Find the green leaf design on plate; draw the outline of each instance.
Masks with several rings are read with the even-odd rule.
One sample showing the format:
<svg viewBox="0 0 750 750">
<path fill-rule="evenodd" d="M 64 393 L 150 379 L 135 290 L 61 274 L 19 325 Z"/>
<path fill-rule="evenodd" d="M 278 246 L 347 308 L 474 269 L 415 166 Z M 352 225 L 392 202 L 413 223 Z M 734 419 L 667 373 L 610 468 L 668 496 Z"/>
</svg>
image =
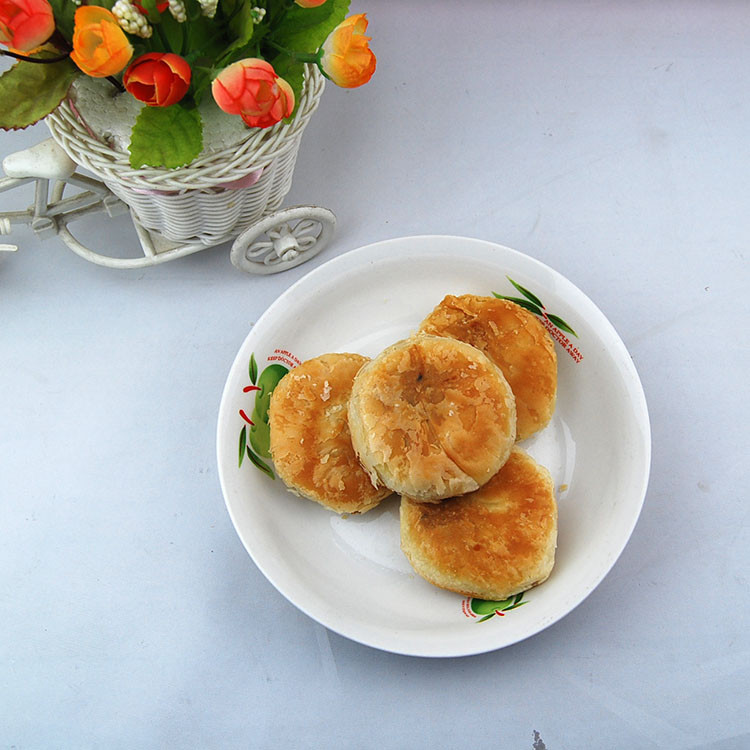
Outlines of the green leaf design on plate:
<svg viewBox="0 0 750 750">
<path fill-rule="evenodd" d="M 272 479 L 276 479 L 274 473 L 270 467 L 259 457 L 251 450 L 250 446 L 246 446 L 246 452 L 248 457 L 255 466 Z"/>
<path fill-rule="evenodd" d="M 289 371 L 287 367 L 278 363 L 274 363 L 266 367 L 260 375 L 257 384 L 261 390 L 256 392 L 255 406 L 250 417 L 254 424 L 250 429 L 249 443 L 260 456 L 270 458 L 270 432 L 268 410 L 270 403 L 271 394 L 280 380 Z"/>
<path fill-rule="evenodd" d="M 506 612 L 519 607 L 529 602 L 522 601 L 525 592 L 521 592 L 504 600 L 485 600 L 472 598 L 470 602 L 470 608 L 476 615 L 485 615 L 479 619 L 478 622 L 483 622 L 493 617 L 498 612 Z"/>
<path fill-rule="evenodd" d="M 512 279 L 510 277 L 506 276 L 512 285 L 525 297 L 540 308 L 544 308 L 543 304 L 539 298 L 531 292 L 516 282 Z"/>
<path fill-rule="evenodd" d="M 513 603 L 513 597 L 508 598 L 500 601 L 486 600 L 472 598 L 470 605 L 471 610 L 476 614 L 491 614 L 498 610 L 502 610 L 507 606 L 511 606 Z"/>
<path fill-rule="evenodd" d="M 533 313 L 543 318 L 544 314 L 541 309 L 531 302 L 522 298 L 501 295 L 493 291 L 493 295 L 497 298 L 513 302 Z"/>
<path fill-rule="evenodd" d="M 239 460 L 238 467 L 242 465 L 245 454 L 247 435 L 246 427 L 243 426 L 240 433 L 239 440 Z"/>
<path fill-rule="evenodd" d="M 250 357 L 249 364 L 249 377 L 252 384 L 255 385 L 257 381 L 258 370 L 257 363 L 253 352 Z"/>
<path fill-rule="evenodd" d="M 576 337 L 579 335 L 574 331 L 570 325 L 566 323 L 563 319 L 558 316 L 551 314 L 547 314 L 548 319 L 558 328 L 571 334 Z"/>
</svg>

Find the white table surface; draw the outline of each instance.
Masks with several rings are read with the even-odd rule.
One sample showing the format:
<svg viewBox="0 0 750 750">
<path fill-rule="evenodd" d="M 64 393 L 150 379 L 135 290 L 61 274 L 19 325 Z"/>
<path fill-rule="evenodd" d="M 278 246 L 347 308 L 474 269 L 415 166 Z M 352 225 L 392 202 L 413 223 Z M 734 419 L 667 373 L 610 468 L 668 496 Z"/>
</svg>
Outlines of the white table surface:
<svg viewBox="0 0 750 750">
<path fill-rule="evenodd" d="M 270 277 L 248 277 L 231 266 L 226 246 L 147 270 L 113 271 L 82 261 L 54 238 L 42 242 L 26 229 L 13 234 L 20 251 L 0 255 L 0 529 L 0 746 L 10 748 L 391 748 L 487 746 L 509 748 L 750 748 L 750 682 L 748 442 L 748 242 L 750 222 L 750 8 L 742 2 L 356 3 L 351 9 L 368 12 L 379 69 L 369 85 L 353 92 L 329 87 L 306 133 L 287 205 L 311 202 L 334 209 L 340 223 L 332 246 L 304 266 Z M 633 356 L 649 403 L 653 439 L 652 476 L 642 515 L 622 556 L 598 588 L 573 612 L 545 631 L 512 647 L 475 657 L 430 660 L 382 653 L 332 633 L 290 605 L 256 569 L 233 530 L 219 489 L 214 434 L 222 386 L 238 346 L 269 304 L 297 279 L 330 258 L 379 239 L 422 233 L 467 235 L 505 244 L 539 259 L 566 275 L 598 304 L 617 329 Z M 88 225 L 91 246 L 127 248 L 136 238 L 126 218 Z M 0 136 L 0 155 L 32 145 L 47 134 L 41 126 Z M 2 207 L 28 205 L 30 197 L 5 194 Z"/>
</svg>

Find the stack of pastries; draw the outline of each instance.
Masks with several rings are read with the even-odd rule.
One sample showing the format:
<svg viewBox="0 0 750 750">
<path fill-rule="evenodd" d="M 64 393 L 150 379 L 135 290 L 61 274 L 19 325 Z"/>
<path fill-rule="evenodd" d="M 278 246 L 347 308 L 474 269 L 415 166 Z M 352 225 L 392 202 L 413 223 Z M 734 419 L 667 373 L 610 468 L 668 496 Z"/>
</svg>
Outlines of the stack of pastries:
<svg viewBox="0 0 750 750">
<path fill-rule="evenodd" d="M 417 333 L 387 348 L 373 359 L 350 353 L 329 353 L 306 361 L 283 377 L 272 394 L 269 413 L 271 455 L 279 475 L 289 489 L 340 514 L 367 512 L 393 493 L 400 495 L 400 545 L 415 571 L 432 584 L 472 597 L 500 601 L 545 581 L 553 568 L 557 535 L 557 510 L 553 483 L 549 473 L 517 445 L 547 425 L 554 411 L 557 387 L 557 364 L 553 341 L 537 317 L 510 301 L 474 295 L 448 296 L 423 320 Z"/>
</svg>

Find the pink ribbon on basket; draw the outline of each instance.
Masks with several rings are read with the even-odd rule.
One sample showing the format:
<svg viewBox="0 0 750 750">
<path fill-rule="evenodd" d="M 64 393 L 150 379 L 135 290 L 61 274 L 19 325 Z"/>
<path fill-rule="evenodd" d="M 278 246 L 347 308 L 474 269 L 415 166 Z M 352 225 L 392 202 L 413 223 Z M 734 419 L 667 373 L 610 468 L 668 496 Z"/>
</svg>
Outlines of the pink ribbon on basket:
<svg viewBox="0 0 750 750">
<path fill-rule="evenodd" d="M 243 177 L 236 180 L 221 184 L 218 187 L 225 189 L 241 189 L 250 187 L 258 181 L 262 175 L 264 168 L 262 167 L 249 173 Z"/>
</svg>

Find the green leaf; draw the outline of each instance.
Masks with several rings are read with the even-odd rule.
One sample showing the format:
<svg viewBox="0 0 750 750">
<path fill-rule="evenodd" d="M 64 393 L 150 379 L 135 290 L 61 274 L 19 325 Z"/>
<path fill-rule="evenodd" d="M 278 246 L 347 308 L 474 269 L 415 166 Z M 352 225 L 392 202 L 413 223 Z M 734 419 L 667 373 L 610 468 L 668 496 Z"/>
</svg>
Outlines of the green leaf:
<svg viewBox="0 0 750 750">
<path fill-rule="evenodd" d="M 191 84 L 193 92 L 193 98 L 196 104 L 200 104 L 205 93 L 211 85 L 213 77 L 213 71 L 208 70 L 192 66 L 193 73 L 192 74 Z"/>
<path fill-rule="evenodd" d="M 349 6 L 349 0 L 329 0 L 316 8 L 304 8 L 294 5 L 287 10 L 286 14 L 273 34 L 273 41 L 288 49 L 301 53 L 316 53 L 332 30 L 347 17 Z"/>
<path fill-rule="evenodd" d="M 212 55 L 210 50 L 203 51 L 211 58 L 217 70 L 246 57 L 257 57 L 257 43 L 265 30 L 265 26 L 259 26 L 254 23 L 252 15 L 252 9 L 259 4 L 251 0 L 221 0 L 216 17 L 221 25 L 228 33 L 220 34 L 221 40 L 221 47 Z M 217 39 L 216 28 L 212 28 L 212 38 Z"/>
<path fill-rule="evenodd" d="M 547 314 L 548 319 L 558 328 L 571 334 L 576 337 L 579 335 L 562 319 L 558 316 L 551 314 Z"/>
<path fill-rule="evenodd" d="M 495 616 L 495 612 L 493 610 L 493 612 L 483 617 L 476 622 L 480 623 L 490 619 Z"/>
<path fill-rule="evenodd" d="M 191 65 L 196 62 L 212 67 L 227 50 L 228 42 L 225 35 L 217 32 L 217 20 L 201 15 L 199 11 L 195 17 L 191 14 L 189 22 L 182 25 L 187 33 L 187 41 L 184 47 L 187 51 L 185 57 Z"/>
<path fill-rule="evenodd" d="M 182 55 L 185 37 L 185 23 L 178 22 L 169 12 L 165 12 L 161 17 L 161 31 L 168 43 L 169 51 Z"/>
<path fill-rule="evenodd" d="M 251 450 L 250 446 L 247 446 L 246 450 L 248 458 L 250 459 L 255 466 L 272 479 L 276 479 L 274 473 L 270 467 L 259 457 Z"/>
<path fill-rule="evenodd" d="M 39 121 L 55 110 L 66 95 L 72 83 L 81 72 L 69 59 L 56 63 L 44 64 L 19 61 L 0 76 L 0 101 L 4 104 L 0 110 L 0 128 L 7 130 L 22 129 Z"/>
<path fill-rule="evenodd" d="M 503 295 L 493 292 L 493 295 L 497 298 L 513 302 L 535 314 L 543 317 L 543 313 L 542 310 L 532 303 L 525 299 Z"/>
<path fill-rule="evenodd" d="M 509 277 L 506 277 L 517 290 L 522 294 L 529 300 L 540 308 L 544 308 L 543 304 L 539 298 L 531 292 L 519 284 Z"/>
<path fill-rule="evenodd" d="M 241 466 L 245 455 L 246 444 L 247 440 L 247 435 L 246 426 L 243 426 L 239 438 L 239 461 L 238 466 L 242 467 Z"/>
<path fill-rule="evenodd" d="M 234 11 L 229 23 L 229 27 L 232 33 L 236 37 L 235 41 L 231 44 L 230 49 L 237 49 L 243 47 L 248 44 L 253 37 L 255 30 L 255 25 L 251 13 L 254 3 L 246 1 L 240 4 Z"/>
<path fill-rule="evenodd" d="M 257 381 L 258 369 L 257 362 L 253 352 L 250 357 L 249 364 L 249 377 L 252 384 L 255 385 Z"/>
<path fill-rule="evenodd" d="M 75 12 L 78 6 L 69 0 L 49 0 L 53 11 L 57 30 L 65 37 L 67 41 L 71 41 L 73 33 L 74 21 Z"/>
<path fill-rule="evenodd" d="M 202 150 L 202 123 L 198 111 L 194 108 L 189 109 L 178 103 L 166 108 L 144 106 L 136 121 L 132 131 L 130 147 L 130 163 L 133 168 L 144 166 L 175 168 L 189 164 Z"/>
<path fill-rule="evenodd" d="M 161 15 L 157 9 L 157 0 L 141 0 L 141 5 L 146 12 L 148 20 L 153 24 L 157 24 L 161 23 Z"/>
<path fill-rule="evenodd" d="M 217 16 L 222 18 L 224 24 L 237 14 L 239 13 L 243 5 L 252 5 L 252 3 L 247 0 L 219 0 L 218 7 Z"/>
</svg>

